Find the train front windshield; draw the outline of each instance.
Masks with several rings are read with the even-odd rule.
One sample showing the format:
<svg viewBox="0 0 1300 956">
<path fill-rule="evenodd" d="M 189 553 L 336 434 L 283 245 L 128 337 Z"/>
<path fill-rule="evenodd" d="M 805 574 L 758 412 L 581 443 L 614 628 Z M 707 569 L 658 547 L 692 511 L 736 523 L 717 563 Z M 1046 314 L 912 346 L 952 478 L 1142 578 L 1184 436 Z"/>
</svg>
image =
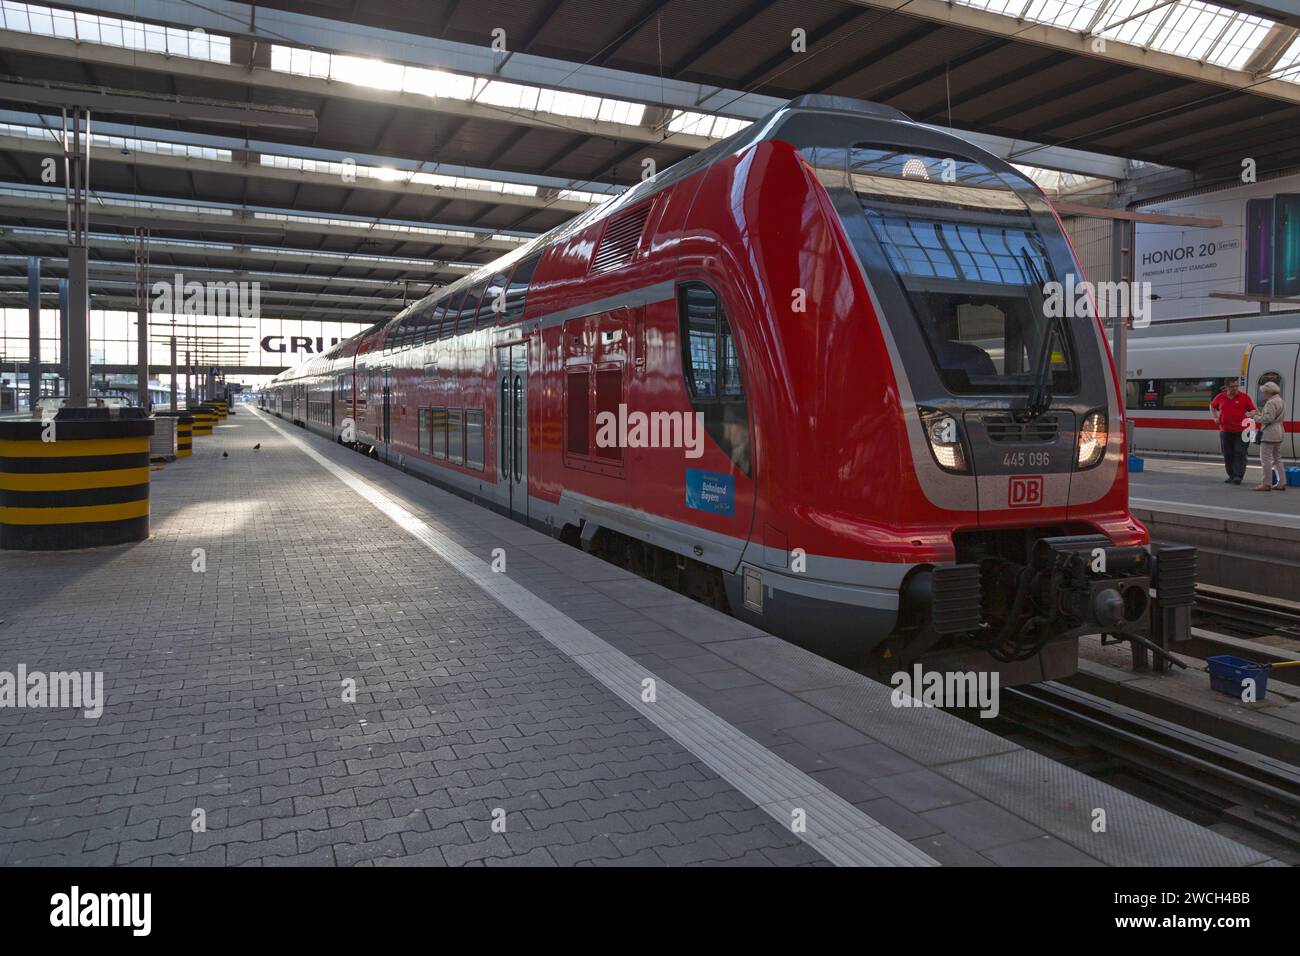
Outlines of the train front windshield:
<svg viewBox="0 0 1300 956">
<path fill-rule="evenodd" d="M 1069 335 L 1058 315 L 1070 288 L 1054 268 L 1044 239 L 1023 197 L 1001 174 L 969 160 L 866 144 L 849 150 L 849 178 L 870 230 L 864 238 L 874 248 L 857 250 L 865 262 L 885 263 L 901 287 L 924 336 L 944 387 L 957 394 L 1026 392 L 1042 377 L 1042 363 L 1050 364 L 1053 391 L 1074 391 L 1076 374 Z M 1050 286 L 1051 282 L 1061 282 L 1060 298 Z"/>
</svg>

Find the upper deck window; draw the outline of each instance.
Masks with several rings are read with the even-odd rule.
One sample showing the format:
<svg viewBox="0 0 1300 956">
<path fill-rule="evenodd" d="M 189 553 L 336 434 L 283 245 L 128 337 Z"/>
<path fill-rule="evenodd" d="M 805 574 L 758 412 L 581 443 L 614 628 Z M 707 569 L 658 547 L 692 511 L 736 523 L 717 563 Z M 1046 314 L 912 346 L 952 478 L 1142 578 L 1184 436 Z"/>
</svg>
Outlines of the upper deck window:
<svg viewBox="0 0 1300 956">
<path fill-rule="evenodd" d="M 506 290 L 505 311 L 500 317 L 501 325 L 517 321 L 523 317 L 527 293 L 541 256 L 540 252 L 525 258 L 516 265 Z"/>
</svg>

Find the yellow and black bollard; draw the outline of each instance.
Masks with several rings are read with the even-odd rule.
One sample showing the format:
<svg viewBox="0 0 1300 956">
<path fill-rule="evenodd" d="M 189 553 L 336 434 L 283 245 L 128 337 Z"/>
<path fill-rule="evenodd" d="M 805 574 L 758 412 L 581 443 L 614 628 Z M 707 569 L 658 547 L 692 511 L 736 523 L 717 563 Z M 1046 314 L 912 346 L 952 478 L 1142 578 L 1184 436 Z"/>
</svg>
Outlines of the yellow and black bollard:
<svg viewBox="0 0 1300 956">
<path fill-rule="evenodd" d="M 194 420 L 192 432 L 193 436 L 210 436 L 218 419 L 215 411 L 206 405 L 201 405 L 188 409 L 189 414 L 193 416 Z"/>
<path fill-rule="evenodd" d="M 195 418 L 191 415 L 182 413 L 178 415 L 177 432 L 177 458 L 192 456 L 192 437 Z"/>
<path fill-rule="evenodd" d="M 147 539 L 149 533 L 150 440 L 155 423 L 147 417 L 116 418 L 100 417 L 103 409 L 64 409 L 51 421 L 20 420 L 0 421 L 0 549 L 25 550 L 61 550 L 102 546 Z"/>
</svg>

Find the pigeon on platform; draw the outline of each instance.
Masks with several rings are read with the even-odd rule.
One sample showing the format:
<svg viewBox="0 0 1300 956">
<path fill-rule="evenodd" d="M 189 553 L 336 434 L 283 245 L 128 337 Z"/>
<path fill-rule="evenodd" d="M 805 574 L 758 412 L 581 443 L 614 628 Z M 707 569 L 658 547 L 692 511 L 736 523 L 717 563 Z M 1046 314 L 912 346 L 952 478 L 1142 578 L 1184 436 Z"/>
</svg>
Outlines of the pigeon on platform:
<svg viewBox="0 0 1300 956">
<path fill-rule="evenodd" d="M 259 442 L 252 448 L 255 452 L 259 450 L 261 446 Z"/>
<path fill-rule="evenodd" d="M 229 457 L 228 452 L 224 451 L 223 450 L 222 456 L 223 458 L 227 458 Z"/>
</svg>

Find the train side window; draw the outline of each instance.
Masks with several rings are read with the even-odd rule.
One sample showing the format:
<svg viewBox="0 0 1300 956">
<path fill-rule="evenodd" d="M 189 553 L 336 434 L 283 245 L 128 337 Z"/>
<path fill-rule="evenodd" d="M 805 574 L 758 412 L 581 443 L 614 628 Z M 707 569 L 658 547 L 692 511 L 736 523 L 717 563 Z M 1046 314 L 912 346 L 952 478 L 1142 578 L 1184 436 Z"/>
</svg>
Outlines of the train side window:
<svg viewBox="0 0 1300 956">
<path fill-rule="evenodd" d="M 750 449 L 747 407 L 738 344 L 718 295 L 710 286 L 701 282 L 687 282 L 679 286 L 678 299 L 683 370 L 693 410 L 703 413 L 706 431 L 742 473 L 750 474 Z"/>
<path fill-rule="evenodd" d="M 484 466 L 484 413 L 482 409 L 466 409 L 464 415 L 465 445 L 465 464 L 471 468 L 482 470 Z"/>
<path fill-rule="evenodd" d="M 441 324 L 446 311 L 446 301 L 439 301 L 429 311 L 422 331 L 421 342 L 434 341 L 438 336 Z"/>
<path fill-rule="evenodd" d="M 507 286 L 507 276 L 503 273 L 499 273 L 491 278 L 487 286 L 478 309 L 475 328 L 489 327 L 496 324 L 505 307 L 505 294 Z"/>
<path fill-rule="evenodd" d="M 447 455 L 446 431 L 447 409 L 443 407 L 430 407 L 427 426 L 428 430 L 428 445 L 429 453 L 436 459 L 445 459 Z"/>
<path fill-rule="evenodd" d="M 520 320 L 524 313 L 527 294 L 534 274 L 541 257 L 540 253 L 526 257 L 516 265 L 506 290 L 506 309 L 500 317 L 500 323 L 505 324 Z"/>
<path fill-rule="evenodd" d="M 714 401 L 718 396 L 717 385 L 719 318 L 725 323 L 716 295 L 711 288 L 699 283 L 689 283 L 679 289 L 679 307 L 682 324 L 683 356 L 687 386 L 693 401 Z"/>
<path fill-rule="evenodd" d="M 462 464 L 464 460 L 463 408 L 447 408 L 447 459 L 454 464 Z"/>
<path fill-rule="evenodd" d="M 1126 383 L 1126 408 L 1144 410 L 1190 411 L 1204 412 L 1221 387 L 1221 380 L 1213 378 L 1191 379 L 1134 379 Z"/>
<path fill-rule="evenodd" d="M 590 379 L 590 365 L 568 370 L 565 377 L 566 433 L 566 450 L 568 454 L 585 457 L 590 454 L 590 397 L 589 393 Z"/>
<path fill-rule="evenodd" d="M 471 287 L 461 305 L 459 321 L 456 326 L 456 334 L 461 335 L 473 330 L 477 311 L 487 285 L 487 280 L 483 280 Z"/>
<path fill-rule="evenodd" d="M 620 364 L 615 366 L 600 368 L 595 373 L 596 383 L 596 417 L 598 421 L 602 412 L 609 412 L 617 422 L 618 408 L 623 401 L 623 366 Z M 622 448 L 616 442 L 603 447 L 598 444 L 594 452 L 597 457 L 614 462 L 621 462 L 623 457 Z"/>
<path fill-rule="evenodd" d="M 466 294 L 465 289 L 455 293 L 448 299 L 445 315 L 439 333 L 439 338 L 447 338 L 455 335 L 460 308 Z"/>
</svg>

